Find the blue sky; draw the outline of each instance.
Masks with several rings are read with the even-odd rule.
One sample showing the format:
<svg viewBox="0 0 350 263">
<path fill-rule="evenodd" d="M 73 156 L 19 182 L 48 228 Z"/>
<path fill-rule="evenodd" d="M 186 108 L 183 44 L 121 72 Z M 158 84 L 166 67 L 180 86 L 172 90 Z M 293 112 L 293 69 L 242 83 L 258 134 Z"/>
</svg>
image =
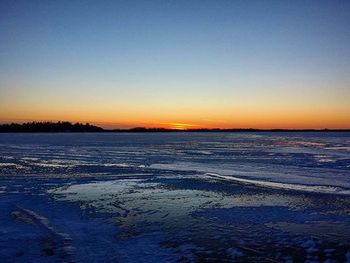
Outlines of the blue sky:
<svg viewBox="0 0 350 263">
<path fill-rule="evenodd" d="M 0 116 L 2 120 L 63 119 L 111 123 L 117 125 L 157 124 L 177 122 L 208 126 L 251 126 L 288 126 L 288 122 L 281 124 L 281 120 L 291 118 L 289 126 L 304 126 L 313 119 L 318 119 L 314 126 L 344 126 L 349 121 L 350 81 L 350 1 L 0 1 Z M 327 120 L 323 123 L 319 120 L 322 116 Z M 215 120 L 211 123 L 204 120 Z"/>
</svg>

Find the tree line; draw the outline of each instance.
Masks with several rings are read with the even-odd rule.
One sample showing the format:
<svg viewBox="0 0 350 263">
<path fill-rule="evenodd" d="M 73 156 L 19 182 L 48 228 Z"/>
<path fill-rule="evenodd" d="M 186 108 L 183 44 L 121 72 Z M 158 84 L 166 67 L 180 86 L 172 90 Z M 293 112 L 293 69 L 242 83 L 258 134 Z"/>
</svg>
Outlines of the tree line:
<svg viewBox="0 0 350 263">
<path fill-rule="evenodd" d="M 73 124 L 73 123 L 66 121 L 60 121 L 56 122 L 29 122 L 20 124 L 16 123 L 6 124 L 0 124 L 0 132 L 132 132 L 137 133 L 152 132 L 150 133 L 159 132 L 350 132 L 350 129 L 281 129 L 263 129 L 243 128 L 227 129 L 213 128 L 209 129 L 207 128 L 191 129 L 181 130 L 162 128 L 156 128 L 138 127 L 127 129 L 113 129 L 107 130 L 97 126 L 87 123 L 83 124 L 78 122 Z"/>
<path fill-rule="evenodd" d="M 104 130 L 101 127 L 95 126 L 88 123 L 83 124 L 78 122 L 74 124 L 70 122 L 61 121 L 57 122 L 30 122 L 19 124 L 18 123 L 4 124 L 0 125 L 0 132 L 100 132 Z"/>
</svg>

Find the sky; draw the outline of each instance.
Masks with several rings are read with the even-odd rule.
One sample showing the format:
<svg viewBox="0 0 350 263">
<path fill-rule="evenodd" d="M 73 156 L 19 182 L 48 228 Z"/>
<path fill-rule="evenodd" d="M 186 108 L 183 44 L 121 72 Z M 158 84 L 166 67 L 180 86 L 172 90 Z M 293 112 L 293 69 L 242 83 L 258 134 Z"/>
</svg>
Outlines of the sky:
<svg viewBox="0 0 350 263">
<path fill-rule="evenodd" d="M 0 122 L 11 122 L 60 120 L 88 122 L 109 128 L 145 127 L 188 128 L 350 128 L 350 1 L 300 1 L 296 0 L 290 1 L 213 1 L 168 0 L 154 1 L 33 1 L 1 0 L 0 5 Z"/>
</svg>

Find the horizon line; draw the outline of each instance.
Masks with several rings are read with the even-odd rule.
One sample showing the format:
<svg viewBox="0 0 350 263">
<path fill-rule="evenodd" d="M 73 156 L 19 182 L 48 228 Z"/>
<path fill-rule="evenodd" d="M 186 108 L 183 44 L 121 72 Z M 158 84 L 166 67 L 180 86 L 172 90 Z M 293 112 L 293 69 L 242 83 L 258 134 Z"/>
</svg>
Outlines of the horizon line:
<svg viewBox="0 0 350 263">
<path fill-rule="evenodd" d="M 220 124 L 216 126 L 212 125 L 201 125 L 197 123 L 175 122 L 164 122 L 154 123 L 148 122 L 132 123 L 112 122 L 88 120 L 71 120 L 49 119 L 34 119 L 16 118 L 14 119 L 0 118 L 0 125 L 7 124 L 20 124 L 36 122 L 37 123 L 45 123 L 43 122 L 55 123 L 62 122 L 79 123 L 83 124 L 88 123 L 101 128 L 105 130 L 125 130 L 137 128 L 157 129 L 178 130 L 192 130 L 205 129 L 212 130 L 216 129 L 227 130 L 241 130 L 245 129 L 262 130 L 350 130 L 350 126 L 342 125 L 323 125 L 325 126 L 317 125 L 286 125 L 267 125 L 267 123 L 262 125 L 257 125 L 257 127 L 245 125 L 239 126 L 220 125 Z"/>
<path fill-rule="evenodd" d="M 33 131 L 32 129 L 24 130 L 16 130 L 16 128 L 22 127 L 27 127 L 30 125 L 41 125 L 43 124 L 47 126 L 51 124 L 58 125 L 79 125 L 87 127 L 92 127 L 97 128 L 96 132 L 233 132 L 237 131 L 258 132 L 274 132 L 284 132 L 311 131 L 320 132 L 329 131 L 350 132 L 350 128 L 251 128 L 253 127 L 245 128 L 221 128 L 217 127 L 211 128 L 207 127 L 195 128 L 174 128 L 154 127 L 150 127 L 138 126 L 127 128 L 105 128 L 91 124 L 88 122 L 81 122 L 59 121 L 54 122 L 52 121 L 29 121 L 31 122 L 15 123 L 14 122 L 8 123 L 1 123 L 0 128 L 13 128 L 12 130 L 10 129 L 8 131 L 0 129 L 0 132 L 46 132 L 41 127 L 37 127 Z M 50 130 L 49 132 L 61 132 L 61 130 Z M 71 130 L 62 130 L 62 132 L 76 132 Z M 95 132 L 90 130 L 81 130 L 84 132 Z"/>
</svg>

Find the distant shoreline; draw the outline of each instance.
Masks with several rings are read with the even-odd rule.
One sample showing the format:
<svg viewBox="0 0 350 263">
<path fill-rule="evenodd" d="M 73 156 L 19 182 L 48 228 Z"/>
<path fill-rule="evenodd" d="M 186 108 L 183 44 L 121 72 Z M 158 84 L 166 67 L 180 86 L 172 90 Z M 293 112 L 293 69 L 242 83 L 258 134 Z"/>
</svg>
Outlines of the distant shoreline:
<svg viewBox="0 0 350 263">
<path fill-rule="evenodd" d="M 350 132 L 350 129 L 279 129 L 266 129 L 244 128 L 234 128 L 230 129 L 212 128 L 191 129 L 177 130 L 179 129 L 156 128 L 152 128 L 138 127 L 126 129 L 107 129 L 86 123 L 87 124 L 77 123 L 73 124 L 69 122 L 28 122 L 21 124 L 16 123 L 6 124 L 0 124 L 0 133 L 76 133 L 80 132 L 99 133 L 148 133 L 171 132 Z"/>
</svg>

